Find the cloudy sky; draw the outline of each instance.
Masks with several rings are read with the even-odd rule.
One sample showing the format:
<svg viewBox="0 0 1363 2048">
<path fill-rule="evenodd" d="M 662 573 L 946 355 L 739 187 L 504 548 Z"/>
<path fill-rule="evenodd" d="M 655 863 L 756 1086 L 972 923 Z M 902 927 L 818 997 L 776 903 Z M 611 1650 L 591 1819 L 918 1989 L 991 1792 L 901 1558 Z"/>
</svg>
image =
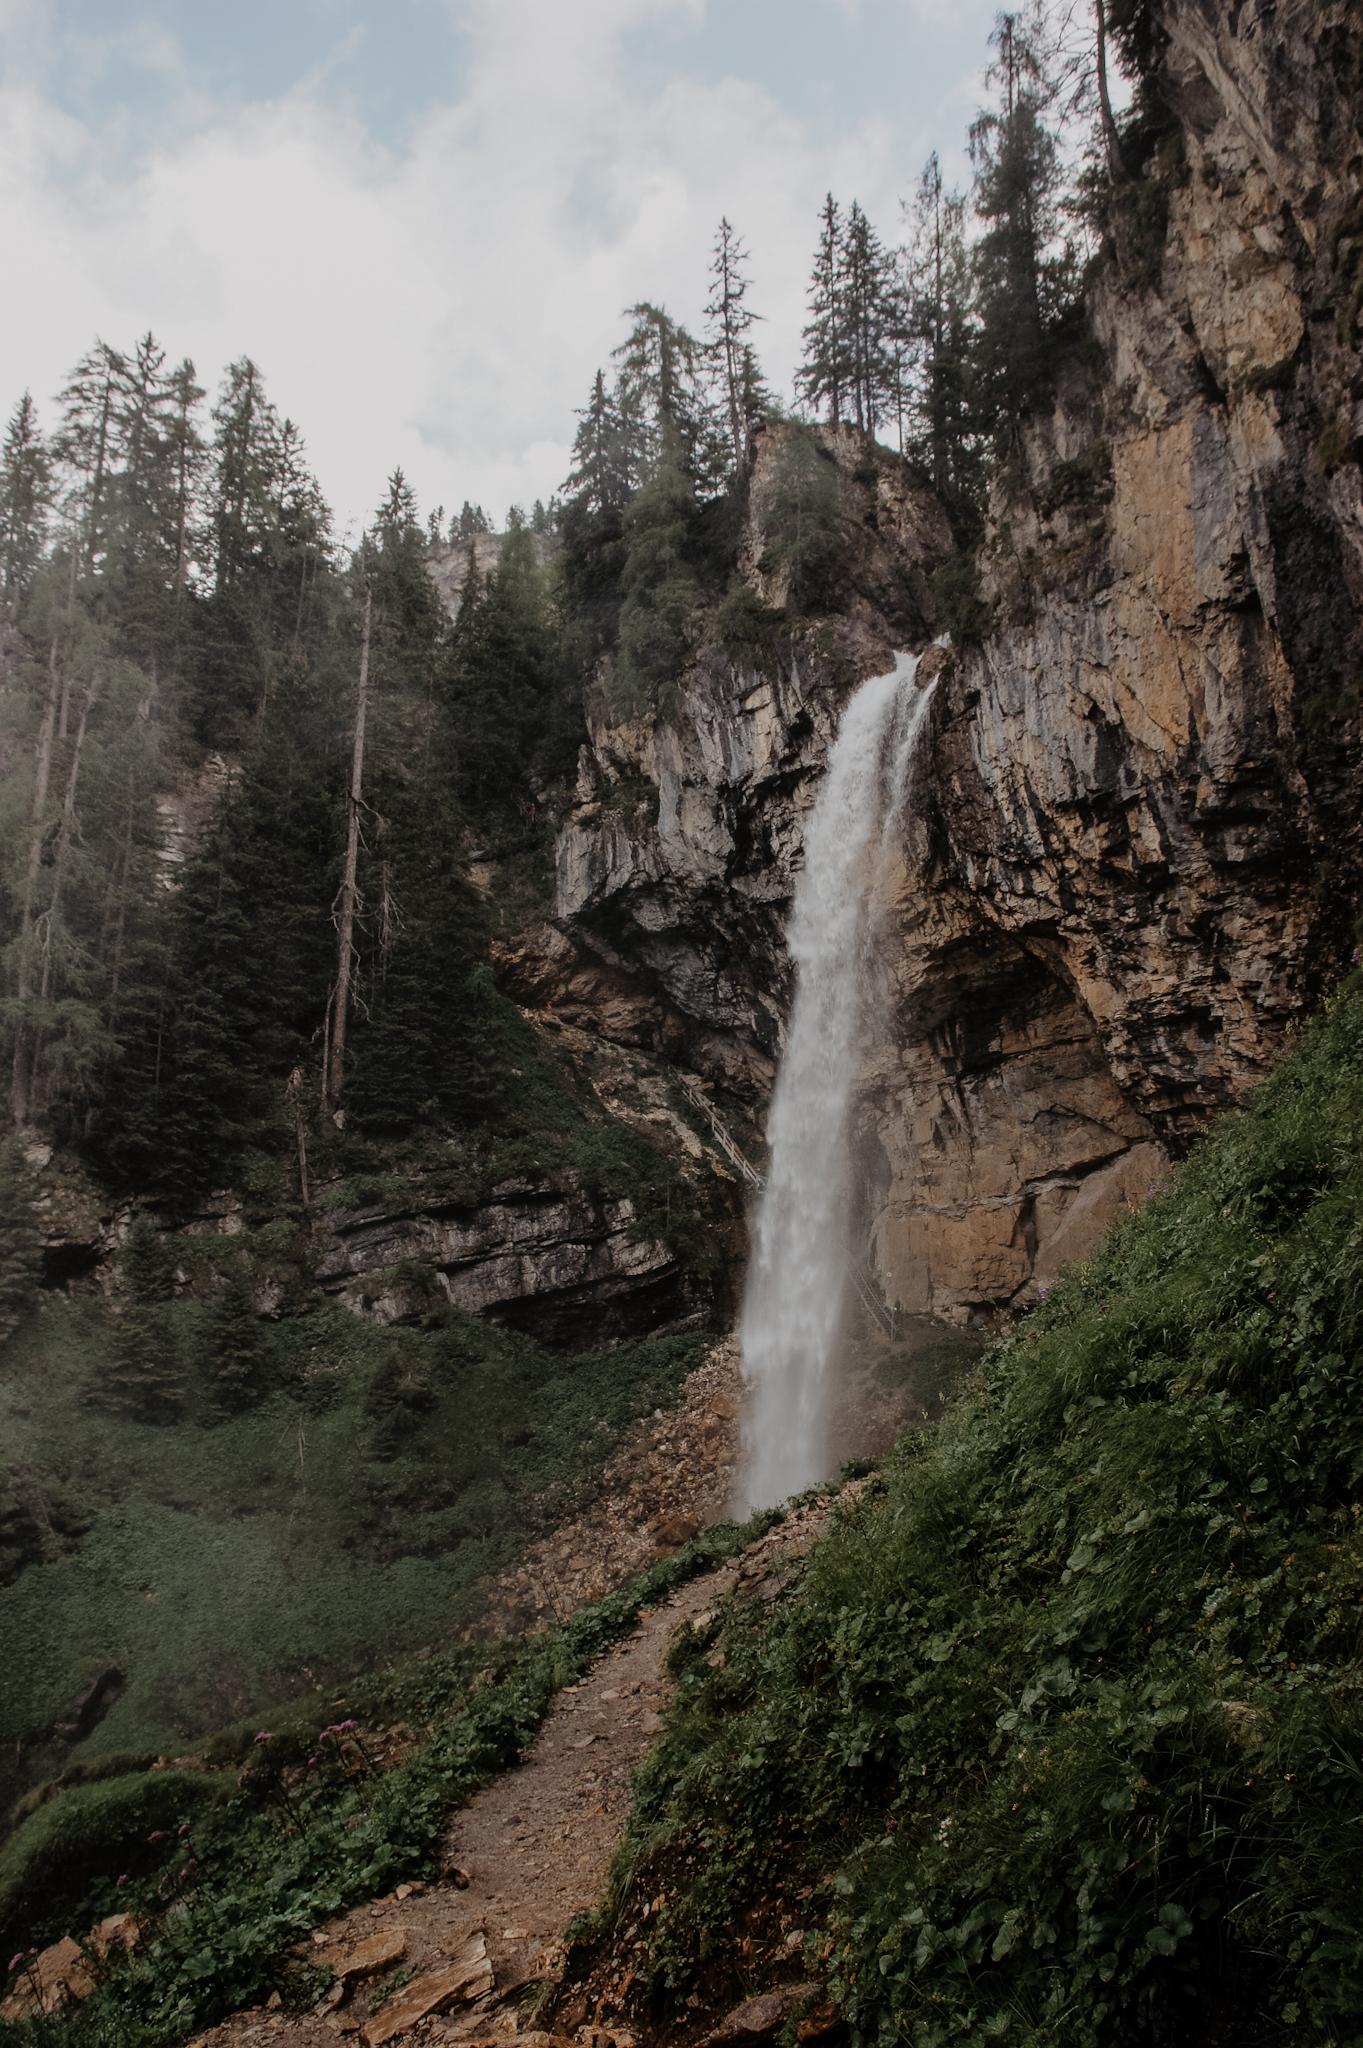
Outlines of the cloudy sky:
<svg viewBox="0 0 1363 2048">
<path fill-rule="evenodd" d="M 300 422 L 319 478 L 343 525 L 368 515 L 397 463 L 415 483 L 423 510 L 481 500 L 499 524 L 508 504 L 548 496 L 565 474 L 577 407 L 621 334 L 621 309 L 645 297 L 698 324 L 714 227 L 725 212 L 749 244 L 763 363 L 778 390 L 790 391 L 817 211 L 826 190 L 860 202 L 888 237 L 931 149 L 963 180 L 965 132 L 977 101 L 996 0 L 230 0 L 0 0 L 0 212 L 6 316 L 0 324 L 0 405 L 7 414 L 27 386 L 49 425 L 63 374 L 96 335 L 124 347 L 149 326 L 175 359 L 188 354 L 211 389 L 232 356 L 254 356 L 279 407 Z"/>
</svg>

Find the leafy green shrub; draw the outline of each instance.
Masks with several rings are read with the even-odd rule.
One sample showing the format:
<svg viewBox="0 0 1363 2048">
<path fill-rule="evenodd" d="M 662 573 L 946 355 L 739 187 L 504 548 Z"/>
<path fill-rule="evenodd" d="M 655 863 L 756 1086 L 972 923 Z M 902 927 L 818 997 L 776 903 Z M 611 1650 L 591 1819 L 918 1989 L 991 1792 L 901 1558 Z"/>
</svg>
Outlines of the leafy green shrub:
<svg viewBox="0 0 1363 2048">
<path fill-rule="evenodd" d="M 774 654 L 777 635 L 788 625 L 785 611 L 766 607 L 750 585 L 735 574 L 714 622 L 714 637 L 735 657 L 765 669 Z"/>
<path fill-rule="evenodd" d="M 83 1935 L 91 1922 L 120 1908 L 119 1891 L 165 1864 L 164 1842 L 169 1842 L 186 1823 L 194 1825 L 207 1807 L 222 1800 L 232 1788 L 202 1773 L 142 1770 L 135 1773 L 72 1786 L 24 1820 L 0 1852 L 0 1927 L 21 1929 L 36 1910 L 48 1924 Z"/>
<path fill-rule="evenodd" d="M 764 1894 L 814 1893 L 802 1916 L 857 2042 L 1138 2042 L 1363 2039 L 1363 1711 L 1357 1679 L 1363 1647 L 1363 988 L 1357 976 L 1238 1116 L 1223 1119 L 1176 1175 L 993 1349 L 938 1428 L 903 1440 L 883 1478 L 812 1556 L 798 1591 L 773 1605 L 731 1605 L 723 1617 L 723 1663 L 689 1662 L 665 1740 L 645 1769 L 612 1900 L 617 1925 L 660 1894 L 640 1978 L 682 1992 Z"/>
<path fill-rule="evenodd" d="M 121 1781 L 58 1801 L 29 1823 L 0 1860 L 7 1938 L 47 1940 L 103 1909 L 109 1897 L 153 1920 L 156 1935 L 148 1951 L 114 1972 L 61 2031 L 64 2048 L 157 2048 L 290 1984 L 290 1950 L 312 1926 L 406 1878 L 433 1878 L 447 1816 L 493 1774 L 514 1764 L 561 1686 L 573 1682 L 650 1607 L 700 1572 L 712 1569 L 766 1531 L 780 1515 L 765 1512 L 744 1525 L 718 1524 L 555 1632 L 497 1646 L 506 1675 L 449 1701 L 425 1748 L 398 1769 L 305 1783 L 283 1802 L 280 1771 L 248 1770 L 238 1780 L 165 1772 L 138 1779 L 144 1803 Z M 433 1707 L 429 1666 L 419 1665 L 385 1683 L 384 1704 Z M 193 1865 L 182 1868 L 178 1812 L 192 1800 Z M 303 1729 L 325 1710 L 309 1705 L 301 1721 L 293 1723 L 291 1756 L 301 1755 Z M 251 1737 L 252 1747 L 282 1737 L 274 1728 Z M 23 1871 L 23 1916 L 14 1874 Z M 169 1821 L 176 1854 L 166 1857 Z"/>
<path fill-rule="evenodd" d="M 632 1420 L 670 1402 L 710 1341 L 693 1333 L 566 1357 L 452 1309 L 430 1330 L 379 1330 L 330 1303 L 317 1313 L 259 1325 L 266 1395 L 207 1430 L 190 1420 L 159 1428 L 92 1408 L 86 1391 L 106 1374 L 102 1304 L 58 1299 L 10 1340 L 0 1410 L 9 1455 L 34 1467 L 48 1500 L 82 1499 L 82 1532 L 39 1568 L 29 1562 L 0 1593 L 0 1654 L 8 1676 L 0 1703 L 0 1739 L 8 1750 L 44 1742 L 55 1710 L 84 1684 L 95 1661 L 118 1662 L 128 1683 L 73 1760 L 137 1748 L 176 1756 L 206 1729 L 424 1645 L 441 1645 L 469 1623 L 483 1575 L 503 1569 L 530 1534 L 589 1486 Z M 187 1358 L 200 1356 L 205 1311 L 196 1303 L 163 1305 Z"/>
</svg>

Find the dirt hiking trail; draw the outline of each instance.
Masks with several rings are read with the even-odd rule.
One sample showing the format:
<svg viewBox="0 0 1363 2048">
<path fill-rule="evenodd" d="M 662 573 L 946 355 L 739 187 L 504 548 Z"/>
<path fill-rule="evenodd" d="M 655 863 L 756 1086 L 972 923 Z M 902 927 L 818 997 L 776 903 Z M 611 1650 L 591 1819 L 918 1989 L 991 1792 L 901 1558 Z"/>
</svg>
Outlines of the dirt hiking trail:
<svg viewBox="0 0 1363 2048">
<path fill-rule="evenodd" d="M 588 2048 L 643 2048 L 642 2037 L 598 2014 L 568 2034 L 537 2029 L 533 2012 L 562 1972 L 561 1936 L 575 1914 L 598 1903 L 630 1809 L 630 1774 L 651 1748 L 673 1689 L 664 1665 L 673 1634 L 685 1621 L 698 1622 L 719 1598 L 741 1587 L 755 1598 L 773 1598 L 784 1583 L 779 1566 L 806 1551 L 827 1524 L 832 1501 L 800 1509 L 748 1550 L 642 1615 L 633 1633 L 602 1656 L 581 1683 L 558 1694 L 522 1764 L 493 1781 L 453 1817 L 445 1842 L 446 1877 L 438 1884 L 408 1886 L 339 1917 L 311 1937 L 313 1956 L 339 1973 L 324 2003 L 300 2019 L 266 2008 L 244 2012 L 193 2038 L 192 2048 L 258 2042 L 261 2048 L 323 2048 L 337 2038 L 372 2048 L 391 2042 L 542 2043 L 571 2041 Z"/>
</svg>

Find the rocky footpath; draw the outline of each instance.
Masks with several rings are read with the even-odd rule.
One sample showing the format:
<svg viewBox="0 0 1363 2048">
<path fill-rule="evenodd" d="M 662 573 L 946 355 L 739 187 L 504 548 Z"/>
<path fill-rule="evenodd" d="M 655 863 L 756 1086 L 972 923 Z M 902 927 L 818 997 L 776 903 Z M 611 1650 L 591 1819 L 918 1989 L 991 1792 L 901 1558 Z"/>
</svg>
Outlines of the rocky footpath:
<svg viewBox="0 0 1363 2048">
<path fill-rule="evenodd" d="M 1362 876 L 1357 729 L 1363 587 L 1358 106 L 1347 12 L 1341 5 L 1227 12 L 1207 4 L 1166 8 L 1160 88 L 1171 122 L 1143 178 L 1151 192 L 1119 199 L 1114 245 L 1090 294 L 1091 343 L 1057 373 L 1052 406 L 1026 424 L 979 553 L 971 635 L 936 668 L 934 708 L 904 834 L 884 887 L 886 1024 L 859 1091 L 859 1238 L 889 1304 L 961 1321 L 987 1305 L 1028 1298 L 1155 1185 L 1200 1118 L 1233 1107 L 1275 1060 L 1286 1030 L 1348 959 Z M 779 1049 L 791 992 L 783 940 L 807 816 L 848 690 L 936 631 L 931 576 L 949 542 L 940 508 L 905 464 L 845 433 L 825 437 L 861 523 L 841 585 L 762 655 L 712 645 L 682 679 L 677 708 L 657 724 L 592 725 L 574 815 L 558 841 L 558 924 L 573 944 L 708 1035 L 715 1076 L 742 1074 L 756 1096 Z M 761 525 L 784 429 L 758 437 L 751 526 L 738 558 L 755 596 L 780 604 Z"/>
</svg>

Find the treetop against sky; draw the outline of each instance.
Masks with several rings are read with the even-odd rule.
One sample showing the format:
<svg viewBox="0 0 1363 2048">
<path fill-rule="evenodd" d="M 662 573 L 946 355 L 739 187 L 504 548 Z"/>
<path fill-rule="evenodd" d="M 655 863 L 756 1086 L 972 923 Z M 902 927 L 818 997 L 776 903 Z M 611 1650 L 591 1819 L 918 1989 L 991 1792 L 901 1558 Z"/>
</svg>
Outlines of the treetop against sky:
<svg viewBox="0 0 1363 2048">
<path fill-rule="evenodd" d="M 228 11 L 175 0 L 0 0 L 0 188 L 11 276 L 25 279 L 24 317 L 0 330 L 0 404 L 31 388 L 46 426 L 65 373 L 97 333 L 119 345 L 148 328 L 212 384 L 227 361 L 246 353 L 263 364 L 280 409 L 305 422 L 314 467 L 343 524 L 366 515 L 393 464 L 401 463 L 424 504 L 534 502 L 563 480 L 582 396 L 619 337 L 621 308 L 644 297 L 697 324 L 715 222 L 727 214 L 750 247 L 764 366 L 775 389 L 789 394 L 800 349 L 810 252 L 825 192 L 853 193 L 891 236 L 930 149 L 959 174 L 995 8 L 980 0 L 463 0 L 242 0 Z"/>
</svg>

